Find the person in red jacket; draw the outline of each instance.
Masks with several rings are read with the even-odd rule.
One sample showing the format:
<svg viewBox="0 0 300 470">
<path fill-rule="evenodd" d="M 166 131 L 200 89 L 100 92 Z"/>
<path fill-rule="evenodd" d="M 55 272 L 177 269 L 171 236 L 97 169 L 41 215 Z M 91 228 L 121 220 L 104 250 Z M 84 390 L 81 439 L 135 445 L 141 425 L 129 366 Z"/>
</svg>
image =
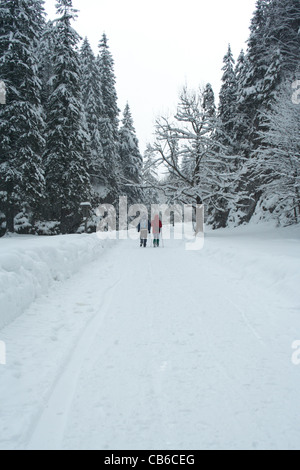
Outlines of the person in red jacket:
<svg viewBox="0 0 300 470">
<path fill-rule="evenodd" d="M 160 235 L 162 228 L 162 223 L 157 214 L 152 221 L 151 224 L 153 236 L 153 244 L 154 248 L 157 247 L 159 247 Z"/>
</svg>

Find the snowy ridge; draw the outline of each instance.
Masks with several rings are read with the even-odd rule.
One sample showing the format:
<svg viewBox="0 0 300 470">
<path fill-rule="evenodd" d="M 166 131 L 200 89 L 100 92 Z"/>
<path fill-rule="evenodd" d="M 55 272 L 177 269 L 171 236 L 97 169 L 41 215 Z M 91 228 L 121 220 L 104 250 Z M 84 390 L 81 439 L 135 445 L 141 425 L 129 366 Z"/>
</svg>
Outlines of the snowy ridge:
<svg viewBox="0 0 300 470">
<path fill-rule="evenodd" d="M 88 235 L 84 234 L 41 238 L 26 236 L 18 236 L 1 240 L 0 247 L 0 303 L 1 307 L 0 318 L 0 329 L 7 325 L 24 312 L 37 297 L 48 292 L 56 281 L 62 281 L 67 279 L 79 270 L 83 265 L 92 261 L 103 251 L 103 243 L 94 235 Z"/>
</svg>

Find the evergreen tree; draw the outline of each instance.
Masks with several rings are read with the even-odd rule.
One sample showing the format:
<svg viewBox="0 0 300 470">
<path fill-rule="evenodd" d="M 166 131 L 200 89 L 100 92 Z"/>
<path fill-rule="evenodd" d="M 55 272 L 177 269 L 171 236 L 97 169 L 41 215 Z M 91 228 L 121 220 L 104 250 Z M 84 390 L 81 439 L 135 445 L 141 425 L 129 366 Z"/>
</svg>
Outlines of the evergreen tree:
<svg viewBox="0 0 300 470">
<path fill-rule="evenodd" d="M 247 60 L 249 64 L 245 78 L 241 103 L 248 123 L 248 154 L 250 158 L 246 161 L 243 174 L 247 184 L 246 190 L 249 196 L 249 203 L 244 221 L 249 221 L 254 213 L 258 202 L 263 194 L 263 187 L 262 176 L 267 183 L 269 175 L 261 175 L 259 159 L 266 147 L 273 146 L 262 137 L 269 132 L 269 121 L 264 117 L 271 110 L 276 99 L 277 92 L 283 81 L 290 75 L 291 80 L 295 77 L 300 57 L 300 39 L 299 32 L 300 22 L 299 18 L 300 10 L 299 2 L 292 0 L 286 0 L 282 3 L 275 0 L 262 0 L 257 3 L 257 8 L 252 21 L 250 38 L 248 44 Z"/>
<path fill-rule="evenodd" d="M 45 155 L 46 178 L 48 202 L 48 208 L 47 217 L 60 222 L 62 232 L 66 233 L 74 230 L 80 222 L 79 208 L 81 203 L 90 200 L 90 178 L 88 173 L 89 161 L 89 140 L 82 101 L 80 73 L 80 61 L 77 46 L 80 38 L 71 25 L 71 21 L 76 17 L 76 12 L 72 7 L 72 0 L 58 0 L 57 12 L 60 17 L 56 22 L 55 31 L 55 38 L 52 59 L 54 71 L 53 84 L 53 91 L 49 99 L 47 107 L 48 112 L 47 119 L 47 143 Z"/>
<path fill-rule="evenodd" d="M 299 71 L 300 59 L 300 36 L 299 32 L 300 28 L 300 4 L 299 0 L 272 0 L 270 11 L 270 19 L 269 24 L 268 39 L 271 46 L 280 51 L 281 59 L 281 68 L 282 72 L 281 79 L 285 80 L 287 75 L 291 76 L 292 79 L 295 78 L 295 71 Z"/>
<path fill-rule="evenodd" d="M 37 211 L 44 192 L 44 180 L 41 156 L 44 144 L 43 133 L 44 126 L 40 98 L 41 85 L 38 78 L 37 61 L 37 48 L 44 22 L 42 0 L 3 0 L 0 4 L 0 76 L 5 84 L 7 93 L 6 98 L 8 103 L 0 106 L 0 191 L 2 195 L 2 204 L 6 219 L 6 229 L 10 232 L 14 231 L 14 219 L 17 213 L 22 209 L 29 214 Z"/>
<path fill-rule="evenodd" d="M 267 132 L 266 123 L 263 115 L 271 106 L 275 96 L 276 89 L 280 82 L 280 72 L 281 68 L 280 51 L 275 46 L 271 33 L 271 16 L 273 0 L 258 0 L 256 9 L 251 24 L 247 55 L 238 76 L 238 118 L 235 126 L 236 144 L 237 150 L 242 152 L 242 156 L 246 159 L 242 167 L 237 167 L 240 174 L 238 189 L 239 196 L 237 202 L 239 209 L 239 214 L 244 213 L 244 217 L 240 217 L 241 222 L 247 222 L 251 219 L 261 195 L 259 176 L 257 172 L 257 161 L 259 148 L 264 145 L 261 136 L 261 132 Z"/>
<path fill-rule="evenodd" d="M 51 94 L 53 90 L 52 85 L 52 79 L 54 75 L 53 65 L 52 61 L 54 45 L 55 35 L 55 29 L 53 21 L 48 21 L 45 26 L 43 30 L 41 39 L 38 50 L 39 64 L 39 75 L 41 82 L 42 86 L 41 95 L 41 101 L 45 112 L 47 111 L 46 109 L 47 103 Z"/>
<path fill-rule="evenodd" d="M 120 170 L 119 143 L 119 123 L 118 119 L 119 111 L 117 104 L 117 95 L 115 86 L 116 80 L 114 72 L 114 62 L 108 44 L 107 36 L 104 34 L 99 45 L 100 51 L 98 59 L 98 63 L 100 74 L 101 86 L 103 102 L 103 113 L 100 124 L 101 139 L 103 150 L 103 169 L 102 171 L 104 184 L 109 187 L 111 193 L 110 197 L 113 203 L 118 195 L 118 174 Z"/>
<path fill-rule="evenodd" d="M 144 192 L 144 197 L 145 203 L 148 207 L 149 213 L 150 213 L 152 203 L 153 204 L 159 204 L 159 194 L 158 190 L 159 182 L 158 178 L 157 159 L 155 153 L 155 151 L 149 143 L 144 154 L 143 163 L 143 183 L 145 187 Z"/>
<path fill-rule="evenodd" d="M 251 153 L 250 151 L 251 147 L 249 139 L 251 124 L 248 115 L 248 110 L 244 100 L 245 92 L 245 83 L 249 68 L 248 58 L 242 50 L 238 58 L 235 70 L 236 82 L 236 108 L 234 112 L 234 116 L 232 134 L 233 137 L 231 149 L 232 155 L 234 159 L 231 163 L 231 174 L 229 180 L 230 185 L 228 189 L 233 199 L 227 205 L 228 209 L 226 225 L 238 226 L 247 216 L 252 200 L 249 194 L 249 176 L 247 168 L 245 164 L 249 158 Z"/>
<path fill-rule="evenodd" d="M 224 66 L 223 85 L 221 90 L 219 116 L 217 117 L 214 92 L 210 84 L 207 85 L 203 94 L 203 109 L 204 111 L 203 120 L 207 134 L 206 138 L 202 144 L 202 150 L 205 156 L 205 163 L 201 169 L 201 186 L 202 192 L 206 195 L 204 199 L 208 217 L 207 221 L 214 229 L 226 226 L 229 209 L 231 203 L 232 197 L 230 189 L 232 182 L 231 174 L 232 170 L 232 144 L 234 121 L 234 111 L 231 107 L 230 96 L 233 100 L 236 93 L 236 82 L 233 68 L 234 60 L 229 46 L 228 53 L 224 59 L 225 64 Z"/>
<path fill-rule="evenodd" d="M 100 124 L 104 111 L 104 107 L 103 103 L 100 76 L 95 57 L 89 43 L 88 39 L 85 37 L 81 51 L 81 77 L 83 104 L 90 137 L 91 162 L 90 173 L 93 182 L 95 186 L 102 180 L 103 162 L 103 150 L 101 140 L 101 128 Z"/>
<path fill-rule="evenodd" d="M 128 102 L 124 111 L 124 115 L 120 132 L 120 157 L 122 172 L 122 179 L 126 185 L 123 190 L 130 204 L 136 204 L 142 202 L 143 195 L 140 186 L 142 182 L 142 176 L 143 160 L 139 150 L 138 142 L 130 109 Z"/>
<path fill-rule="evenodd" d="M 224 58 L 224 65 L 223 69 L 222 85 L 219 98 L 219 114 L 220 126 L 219 131 L 221 131 L 220 137 L 223 143 L 229 147 L 231 151 L 234 145 L 235 129 L 237 113 L 237 80 L 234 66 L 235 62 L 232 53 L 230 45 L 229 45 L 227 53 Z"/>
<path fill-rule="evenodd" d="M 265 79 L 266 75 L 271 62 L 269 52 L 267 34 L 269 22 L 270 0 L 257 0 L 257 7 L 251 22 L 250 33 L 250 37 L 248 41 L 247 64 L 247 72 L 244 76 L 244 81 L 242 84 L 242 90 L 243 94 L 240 98 L 240 103 L 246 113 L 246 117 L 248 124 L 249 157 L 259 145 L 258 133 L 260 129 L 260 114 L 265 98 L 266 100 Z"/>
<path fill-rule="evenodd" d="M 204 113 L 205 116 L 208 121 L 208 122 L 214 119 L 216 114 L 215 96 L 214 93 L 213 89 L 210 83 L 208 83 L 205 88 L 203 94 L 203 101 L 202 105 Z"/>
<path fill-rule="evenodd" d="M 260 148 L 260 152 L 257 164 L 257 172 L 261 186 L 261 190 L 263 194 L 261 201 L 262 213 L 264 217 L 275 217 L 279 222 L 286 223 L 298 223 L 300 220 L 300 136 L 299 132 L 300 126 L 300 105 L 294 104 L 291 98 L 291 83 L 288 81 L 282 85 L 272 106 L 265 116 L 268 131 L 262 133 L 262 138 L 265 145 Z"/>
<path fill-rule="evenodd" d="M 247 58 L 248 66 L 243 85 L 243 94 L 244 108 L 247 112 L 251 149 L 252 153 L 261 145 L 260 132 L 263 128 L 261 126 L 263 120 L 262 115 L 271 107 L 276 95 L 276 90 L 288 74 L 294 77 L 300 61 L 300 37 L 299 33 L 300 23 L 300 5 L 298 0 L 259 0 L 251 24 Z"/>
<path fill-rule="evenodd" d="M 243 49 L 242 49 L 238 58 L 235 69 L 235 74 L 237 82 L 237 93 L 239 90 L 239 86 L 243 79 L 245 75 L 246 61 L 245 53 Z"/>
<path fill-rule="evenodd" d="M 248 59 L 245 55 L 244 51 L 242 50 L 238 58 L 236 67 L 235 71 L 237 91 L 236 92 L 236 112 L 235 110 L 236 117 L 234 123 L 234 128 L 233 132 L 234 138 L 233 143 L 234 149 L 234 153 L 241 156 L 246 157 L 249 153 L 249 122 L 247 118 L 247 110 L 245 106 L 245 101 L 244 99 L 245 91 L 244 87 L 249 66 Z"/>
</svg>

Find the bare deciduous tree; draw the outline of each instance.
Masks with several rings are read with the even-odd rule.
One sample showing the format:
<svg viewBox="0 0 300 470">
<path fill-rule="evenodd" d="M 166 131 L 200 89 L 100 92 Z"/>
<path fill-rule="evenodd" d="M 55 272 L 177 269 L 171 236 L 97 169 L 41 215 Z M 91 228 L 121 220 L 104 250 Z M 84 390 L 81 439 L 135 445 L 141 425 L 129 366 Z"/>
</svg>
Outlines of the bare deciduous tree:
<svg viewBox="0 0 300 470">
<path fill-rule="evenodd" d="M 230 192 L 226 193 L 230 176 L 230 157 L 226 156 L 225 147 L 218 141 L 217 134 L 218 124 L 213 91 L 210 84 L 205 89 L 198 92 L 190 92 L 185 88 L 181 94 L 177 112 L 173 120 L 163 117 L 156 121 L 156 141 L 153 148 L 159 156 L 158 161 L 169 169 L 169 178 L 161 185 L 166 192 L 173 194 L 173 199 L 183 203 L 191 203 L 195 205 L 205 204 L 214 207 L 220 211 L 225 211 L 221 204 L 217 204 L 225 198 L 231 199 Z"/>
</svg>

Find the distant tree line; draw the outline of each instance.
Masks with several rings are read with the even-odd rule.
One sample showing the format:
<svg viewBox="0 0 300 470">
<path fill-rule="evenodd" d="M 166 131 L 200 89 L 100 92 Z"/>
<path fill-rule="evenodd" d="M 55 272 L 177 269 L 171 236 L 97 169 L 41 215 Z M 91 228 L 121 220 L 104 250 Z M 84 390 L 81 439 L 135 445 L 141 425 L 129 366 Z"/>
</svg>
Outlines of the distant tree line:
<svg viewBox="0 0 300 470">
<path fill-rule="evenodd" d="M 299 0 L 258 0 L 251 24 L 247 52 L 242 51 L 236 64 L 230 46 L 224 58 L 223 76 L 218 108 L 215 102 L 214 92 L 209 84 L 203 89 L 195 92 L 184 89 L 181 94 L 176 115 L 172 119 L 164 117 L 156 121 L 156 142 L 148 150 L 152 155 L 152 160 L 165 165 L 167 174 L 160 187 L 169 202 L 206 204 L 206 222 L 216 228 L 275 218 L 279 224 L 291 224 L 300 222 L 300 6 Z"/>
<path fill-rule="evenodd" d="M 139 148 L 130 108 L 126 106 L 123 119 L 120 124 L 115 84 L 114 63 L 105 33 L 99 44 L 99 55 L 95 57 L 87 38 L 83 42 L 72 26 L 76 13 L 72 6 L 72 0 L 57 0 L 57 20 L 46 22 L 42 0 L 2 0 L 0 4 L 0 77 L 6 87 L 6 105 L 0 105 L 0 235 L 8 232 L 50 234 L 77 232 L 82 222 L 81 203 L 90 202 L 93 209 L 102 201 L 114 203 L 120 195 L 127 196 L 130 202 L 143 202 L 142 179 L 143 161 Z"/>
<path fill-rule="evenodd" d="M 81 203 L 91 203 L 90 231 L 95 229 L 97 221 L 92 211 L 103 201 L 115 204 L 120 196 L 127 196 L 129 204 L 140 203 L 149 204 L 158 202 L 206 204 L 206 222 L 216 228 L 274 218 L 281 224 L 291 224 L 300 222 L 300 81 L 300 0 L 258 0 L 251 24 L 247 52 L 241 52 L 236 63 L 230 45 L 224 59 L 222 82 L 218 105 L 211 84 L 198 91 L 183 89 L 175 116 L 158 118 L 156 125 L 156 141 L 148 147 L 142 159 L 129 105 L 125 108 L 123 118 L 119 118 L 113 59 L 105 33 L 99 43 L 99 51 L 96 57 L 86 37 L 83 42 L 72 26 L 77 13 L 72 6 L 72 0 L 57 0 L 57 19 L 46 22 L 42 0 L 2 0 L 0 4 L 0 80 L 4 82 L 6 91 L 6 105 L 0 104 L 0 236 L 10 232 L 37 234 L 75 233 L 82 230 L 83 217 Z M 162 165 L 167 169 L 164 178 L 158 177 Z"/>
</svg>

